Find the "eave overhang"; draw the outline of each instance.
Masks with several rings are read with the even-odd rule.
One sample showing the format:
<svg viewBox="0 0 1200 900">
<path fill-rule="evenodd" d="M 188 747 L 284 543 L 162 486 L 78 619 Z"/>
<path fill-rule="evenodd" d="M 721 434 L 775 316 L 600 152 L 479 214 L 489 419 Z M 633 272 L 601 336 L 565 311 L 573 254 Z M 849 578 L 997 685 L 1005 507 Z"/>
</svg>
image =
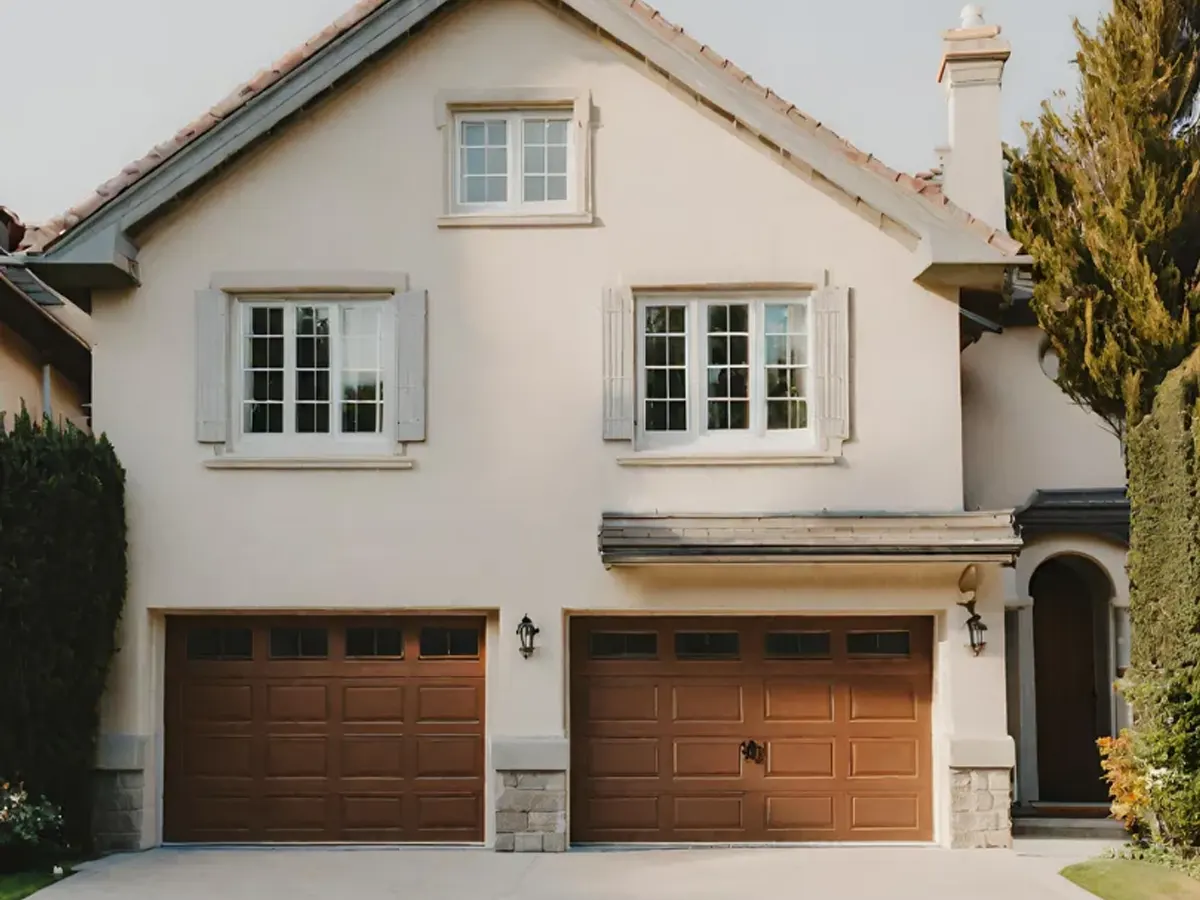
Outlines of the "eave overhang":
<svg viewBox="0 0 1200 900">
<path fill-rule="evenodd" d="M 1035 491 L 1025 505 L 1016 511 L 1015 518 L 1024 541 L 1044 536 L 1068 534 L 1087 534 L 1127 546 L 1130 539 L 1130 504 L 1124 488 L 1098 488 L 1094 489 L 1064 489 Z"/>
<path fill-rule="evenodd" d="M 606 567 L 709 563 L 740 564 L 891 562 L 987 562 L 1011 565 L 1022 547 L 1011 511 L 932 514 L 879 513 L 732 515 L 720 514 L 646 514 L 604 513 L 598 535 L 600 557 Z"/>
</svg>

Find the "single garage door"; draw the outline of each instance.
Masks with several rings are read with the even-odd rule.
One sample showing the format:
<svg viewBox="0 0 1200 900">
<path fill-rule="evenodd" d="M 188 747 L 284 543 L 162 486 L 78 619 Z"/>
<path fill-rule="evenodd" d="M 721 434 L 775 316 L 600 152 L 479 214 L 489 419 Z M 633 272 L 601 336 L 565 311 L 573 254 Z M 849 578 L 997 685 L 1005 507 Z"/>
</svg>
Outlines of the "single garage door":
<svg viewBox="0 0 1200 900">
<path fill-rule="evenodd" d="M 932 620 L 925 618 L 871 618 L 647 618 L 585 618 L 572 620 L 572 767 L 572 842 L 928 841 L 932 839 L 931 749 Z"/>
<path fill-rule="evenodd" d="M 483 840 L 484 752 L 484 624 L 481 619 L 337 618 L 305 617 L 168 619 L 165 730 L 164 839 L 170 842 L 475 842 Z"/>
</svg>

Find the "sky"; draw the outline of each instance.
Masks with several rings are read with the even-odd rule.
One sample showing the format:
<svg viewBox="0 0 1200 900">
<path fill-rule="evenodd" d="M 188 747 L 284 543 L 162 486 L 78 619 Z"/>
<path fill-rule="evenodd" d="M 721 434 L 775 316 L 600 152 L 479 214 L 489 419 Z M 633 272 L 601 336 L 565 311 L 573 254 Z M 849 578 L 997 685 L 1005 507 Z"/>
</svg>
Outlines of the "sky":
<svg viewBox="0 0 1200 900">
<path fill-rule="evenodd" d="M 0 204 L 12 208 L 27 222 L 36 222 L 61 212 L 227 94 L 231 89 L 338 17 L 353 0 L 0 0 L 0 40 L 5 76 L 0 94 Z M 915 173 L 936 163 L 934 148 L 946 140 L 945 97 L 936 82 L 942 31 L 958 24 L 961 0 L 650 0 L 666 16 L 827 126 L 895 168 Z M 1057 90 L 1075 91 L 1073 17 L 1092 29 L 1112 0 L 994 0 L 982 4 L 988 24 L 999 24 L 1014 49 L 1004 79 L 1003 135 L 1011 143 L 1022 143 L 1021 122 L 1036 117 L 1040 103 Z"/>
</svg>

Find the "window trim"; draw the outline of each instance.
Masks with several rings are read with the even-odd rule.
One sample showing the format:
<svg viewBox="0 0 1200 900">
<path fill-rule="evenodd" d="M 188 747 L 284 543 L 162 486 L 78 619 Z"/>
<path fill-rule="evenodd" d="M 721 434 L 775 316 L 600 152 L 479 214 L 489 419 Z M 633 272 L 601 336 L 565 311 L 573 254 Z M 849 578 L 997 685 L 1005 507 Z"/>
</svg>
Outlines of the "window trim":
<svg viewBox="0 0 1200 900">
<path fill-rule="evenodd" d="M 815 453 L 819 450 L 813 298 L 815 290 L 799 288 L 783 291 L 730 290 L 694 291 L 635 290 L 633 295 L 635 392 L 634 401 L 635 435 L 634 450 L 638 452 L 670 451 L 687 454 L 774 453 Z M 705 311 L 710 303 L 749 303 L 749 349 L 751 428 L 740 431 L 710 432 L 707 425 L 707 329 Z M 765 331 L 761 309 L 769 304 L 804 303 L 807 313 L 808 425 L 803 429 L 771 432 L 766 427 Z M 685 307 L 688 430 L 679 432 L 653 432 L 646 429 L 645 307 L 663 305 Z"/>
<path fill-rule="evenodd" d="M 385 456 L 395 445 L 397 342 L 393 294 L 304 291 L 292 292 L 265 291 L 231 295 L 229 322 L 230 335 L 228 411 L 234 452 L 242 457 L 259 459 Z M 294 415 L 296 403 L 287 401 L 293 392 L 287 387 L 296 370 L 286 364 L 294 359 L 294 316 L 284 316 L 285 372 L 284 434 L 252 434 L 245 430 L 244 408 L 246 349 L 243 331 L 243 318 L 254 308 L 282 307 L 286 309 L 307 305 L 329 305 L 336 310 L 340 305 L 382 303 L 380 321 L 381 349 L 380 366 L 384 387 L 381 431 L 375 434 L 299 434 L 289 429 L 289 414 Z M 330 377 L 331 427 L 338 427 L 339 402 L 335 395 L 339 356 L 334 337 L 331 333 Z"/>
<path fill-rule="evenodd" d="M 443 214 L 438 221 L 439 227 L 476 227 L 589 225 L 593 223 L 591 182 L 592 110 L 590 91 L 569 88 L 509 87 L 440 91 L 435 98 L 435 126 L 443 132 L 444 155 Z M 523 161 L 520 144 L 509 125 L 509 201 L 503 204 L 458 204 L 459 148 L 459 121 L 472 115 L 518 117 L 556 111 L 569 113 L 568 148 L 568 200 L 561 202 L 512 203 L 513 173 L 517 173 L 516 188 L 523 190 L 520 174 Z"/>
</svg>

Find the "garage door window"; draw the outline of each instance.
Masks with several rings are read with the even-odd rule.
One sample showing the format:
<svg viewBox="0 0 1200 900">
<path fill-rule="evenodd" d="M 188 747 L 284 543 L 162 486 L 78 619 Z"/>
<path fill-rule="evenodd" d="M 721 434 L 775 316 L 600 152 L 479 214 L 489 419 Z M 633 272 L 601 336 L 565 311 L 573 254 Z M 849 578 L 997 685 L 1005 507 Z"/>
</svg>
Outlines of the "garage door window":
<svg viewBox="0 0 1200 900">
<path fill-rule="evenodd" d="M 677 659 L 737 659 L 740 653 L 739 634 L 735 632 L 676 632 L 675 637 L 675 651 Z"/>
<path fill-rule="evenodd" d="M 253 655 L 252 631 L 248 628 L 227 628 L 197 627 L 189 630 L 187 638 L 187 656 L 188 660 L 209 661 L 250 660 Z"/>
<path fill-rule="evenodd" d="M 378 657 L 403 658 L 403 634 L 400 628 L 380 627 L 352 627 L 346 629 L 345 654 L 347 658 L 373 658 Z"/>
<path fill-rule="evenodd" d="M 589 656 L 594 659 L 653 659 L 657 657 L 657 634 L 650 632 L 592 632 L 589 637 Z"/>
<path fill-rule="evenodd" d="M 908 657 L 911 651 L 909 631 L 881 631 L 879 632 L 853 632 L 846 634 L 847 652 L 852 656 L 903 657 Z"/>
<path fill-rule="evenodd" d="M 287 628 L 275 627 L 270 630 L 270 655 L 272 659 L 322 659 L 328 657 L 328 634 L 326 629 L 310 627 Z"/>
<path fill-rule="evenodd" d="M 475 628 L 433 627 L 433 626 L 422 627 L 420 634 L 420 654 L 422 658 L 446 658 L 479 657 L 479 631 Z"/>
<path fill-rule="evenodd" d="M 831 657 L 831 633 L 826 631 L 812 632 L 768 632 L 765 636 L 764 654 L 769 659 L 792 659 L 796 658 L 827 659 Z"/>
</svg>

